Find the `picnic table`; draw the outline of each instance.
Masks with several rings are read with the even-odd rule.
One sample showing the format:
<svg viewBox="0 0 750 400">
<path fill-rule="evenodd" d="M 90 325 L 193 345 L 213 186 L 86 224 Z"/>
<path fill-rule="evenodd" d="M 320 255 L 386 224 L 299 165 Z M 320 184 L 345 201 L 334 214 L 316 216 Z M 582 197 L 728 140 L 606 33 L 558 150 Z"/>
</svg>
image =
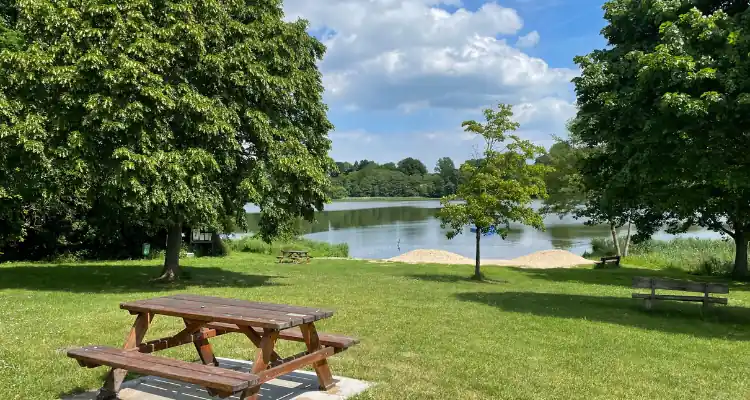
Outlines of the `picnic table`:
<svg viewBox="0 0 750 400">
<path fill-rule="evenodd" d="M 314 322 L 333 316 L 333 311 L 323 309 L 185 294 L 120 303 L 120 307 L 137 317 L 122 349 L 99 345 L 69 350 L 67 355 L 77 360 L 81 366 L 94 367 L 103 365 L 111 367 L 97 399 L 115 399 L 127 371 L 158 376 L 204 386 L 210 395 L 225 397 L 240 393 L 240 399 L 257 399 L 261 384 L 310 364 L 316 372 L 321 390 L 328 390 L 335 384 L 326 358 L 357 344 L 358 340 L 348 336 L 318 333 Z M 229 333 L 240 333 L 247 337 L 257 349 L 251 373 L 220 368 L 208 339 Z M 143 342 L 147 331 L 156 315 L 181 318 L 186 328 L 172 336 Z M 202 364 L 156 356 L 150 353 L 190 343 L 194 344 Z M 306 351 L 284 358 L 274 350 L 279 339 L 306 343 Z"/>
<path fill-rule="evenodd" d="M 292 263 L 309 263 L 311 257 L 307 251 L 301 250 L 281 250 L 281 255 L 277 257 L 279 263 L 289 262 Z"/>
</svg>

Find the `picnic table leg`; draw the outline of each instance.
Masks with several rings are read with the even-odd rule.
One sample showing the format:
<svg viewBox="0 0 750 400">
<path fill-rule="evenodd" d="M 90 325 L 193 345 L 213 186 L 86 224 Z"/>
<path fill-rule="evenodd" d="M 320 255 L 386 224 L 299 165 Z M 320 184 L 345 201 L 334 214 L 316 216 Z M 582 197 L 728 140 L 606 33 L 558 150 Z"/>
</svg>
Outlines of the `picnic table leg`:
<svg viewBox="0 0 750 400">
<path fill-rule="evenodd" d="M 313 366 L 318 377 L 319 383 L 319 388 L 322 390 L 327 390 L 334 386 L 335 382 L 334 382 L 330 368 L 326 359 L 314 363 Z M 309 354 L 322 348 L 314 323 L 300 325 L 300 327 Z"/>
<path fill-rule="evenodd" d="M 154 314 L 145 313 L 139 313 L 129 333 L 123 346 L 124 350 L 134 348 L 141 344 Z M 128 371 L 123 369 L 111 368 L 106 378 L 104 385 L 97 396 L 97 400 L 105 400 L 116 399 L 122 383 Z"/>
<path fill-rule="evenodd" d="M 212 347 L 208 340 L 205 338 L 194 342 L 194 345 L 203 364 L 208 365 L 210 364 L 215 366 L 219 366 L 219 363 L 215 356 L 213 352 Z M 190 321 L 186 319 L 184 321 L 186 327 L 190 327 Z M 201 332 L 205 328 L 200 328 Z"/>
<path fill-rule="evenodd" d="M 248 337 L 259 350 L 262 346 L 262 337 L 252 328 L 244 326 L 239 326 L 239 330 Z M 271 362 L 277 361 L 281 358 L 276 351 L 273 351 L 271 355 Z"/>
<path fill-rule="evenodd" d="M 278 356 L 274 350 L 275 345 L 279 335 L 279 331 L 275 330 L 265 329 L 261 339 L 256 354 L 252 370 L 252 374 L 258 374 L 266 370 L 269 366 L 274 358 Z M 258 386 L 246 389 L 240 397 L 241 400 L 257 400 L 260 387 L 260 384 Z"/>
</svg>

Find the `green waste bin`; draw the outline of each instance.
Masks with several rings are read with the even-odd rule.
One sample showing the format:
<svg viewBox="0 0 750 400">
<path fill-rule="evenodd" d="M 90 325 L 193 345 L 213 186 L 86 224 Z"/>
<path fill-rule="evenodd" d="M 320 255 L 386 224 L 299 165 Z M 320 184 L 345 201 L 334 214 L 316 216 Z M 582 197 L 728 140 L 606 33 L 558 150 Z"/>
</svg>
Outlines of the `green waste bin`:
<svg viewBox="0 0 750 400">
<path fill-rule="evenodd" d="M 143 256 L 146 257 L 150 254 L 150 244 L 148 243 L 144 243 L 142 248 Z"/>
</svg>

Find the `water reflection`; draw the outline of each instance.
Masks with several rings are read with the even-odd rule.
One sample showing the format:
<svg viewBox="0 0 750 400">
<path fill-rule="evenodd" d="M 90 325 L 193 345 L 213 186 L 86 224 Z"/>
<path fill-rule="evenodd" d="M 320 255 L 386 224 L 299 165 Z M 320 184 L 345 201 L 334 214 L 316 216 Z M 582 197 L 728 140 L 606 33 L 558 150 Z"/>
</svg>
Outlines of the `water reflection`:
<svg viewBox="0 0 750 400">
<path fill-rule="evenodd" d="M 353 228 L 359 228 L 384 225 L 390 225 L 401 222 L 408 223 L 429 220 L 427 219 L 435 218 L 438 208 L 423 208 L 411 207 L 398 207 L 363 209 L 354 209 L 335 211 L 325 211 L 317 214 L 314 223 L 299 221 L 298 228 L 300 233 L 306 234 Z M 259 214 L 248 214 L 249 231 L 257 230 L 259 219 Z"/>
<path fill-rule="evenodd" d="M 317 214 L 314 223 L 299 221 L 298 230 L 308 238 L 335 243 L 349 243 L 351 257 L 370 258 L 389 258 L 417 248 L 443 249 L 470 257 L 474 256 L 474 234 L 467 232 L 449 241 L 436 216 L 440 204 L 436 201 L 415 201 L 411 202 L 342 202 L 330 204 L 326 211 Z M 546 216 L 545 221 L 546 231 L 542 232 L 520 225 L 512 227 L 505 241 L 498 236 L 484 237 L 482 243 L 482 258 L 513 258 L 541 250 L 564 249 L 580 254 L 588 250 L 592 238 L 598 237 L 605 238 L 610 237 L 609 226 L 587 226 L 571 217 Z M 256 231 L 259 217 L 256 209 L 249 207 L 248 222 L 250 231 Z M 717 237 L 712 233 L 698 228 L 680 236 Z M 656 235 L 657 239 L 669 239 L 675 237 L 662 232 Z"/>
</svg>

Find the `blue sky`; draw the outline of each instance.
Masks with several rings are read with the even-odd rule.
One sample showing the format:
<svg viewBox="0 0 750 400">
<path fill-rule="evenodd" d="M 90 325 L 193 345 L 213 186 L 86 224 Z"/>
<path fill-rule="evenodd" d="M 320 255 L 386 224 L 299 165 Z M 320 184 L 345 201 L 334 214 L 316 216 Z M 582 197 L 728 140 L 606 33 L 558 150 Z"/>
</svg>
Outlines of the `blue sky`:
<svg viewBox="0 0 750 400">
<path fill-rule="evenodd" d="M 333 142 L 332 157 L 338 161 L 353 161 L 366 158 L 380 162 L 396 161 L 409 156 L 421 159 L 431 168 L 439 157 L 450 156 L 458 163 L 477 154 L 478 139 L 461 131 L 461 121 L 481 118 L 481 110 L 501 102 L 513 104 L 522 136 L 549 148 L 553 135 L 565 136 L 565 121 L 576 114 L 571 79 L 579 73 L 572 57 L 587 53 L 606 44 L 599 33 L 604 24 L 601 0 L 332 0 L 285 0 L 285 11 L 288 19 L 305 18 L 311 22 L 311 31 L 329 47 L 326 57 L 320 64 L 326 89 L 325 100 L 329 107 L 329 117 L 337 128 L 329 135 Z"/>
</svg>

